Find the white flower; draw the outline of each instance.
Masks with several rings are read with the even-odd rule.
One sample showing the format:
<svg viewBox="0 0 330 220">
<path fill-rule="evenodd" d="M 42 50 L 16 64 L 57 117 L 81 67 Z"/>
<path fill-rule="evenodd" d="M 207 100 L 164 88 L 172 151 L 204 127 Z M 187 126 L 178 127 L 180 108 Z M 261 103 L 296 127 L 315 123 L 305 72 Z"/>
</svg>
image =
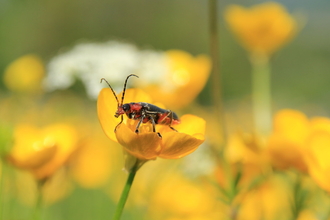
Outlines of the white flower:
<svg viewBox="0 0 330 220">
<path fill-rule="evenodd" d="M 92 43 L 78 44 L 69 51 L 55 57 L 49 62 L 47 76 L 44 83 L 45 88 L 49 91 L 60 89 L 66 89 L 73 85 L 76 80 L 80 80 L 84 85 L 87 93 L 89 97 L 96 99 L 99 92 L 104 85 L 99 83 L 101 78 L 106 78 L 117 92 L 122 90 L 124 79 L 130 74 L 137 74 L 141 79 L 138 83 L 152 83 L 159 84 L 161 80 L 168 70 L 167 67 L 165 52 L 158 52 L 150 50 L 140 50 L 135 46 L 131 44 L 114 41 L 110 41 L 105 43 Z"/>
</svg>

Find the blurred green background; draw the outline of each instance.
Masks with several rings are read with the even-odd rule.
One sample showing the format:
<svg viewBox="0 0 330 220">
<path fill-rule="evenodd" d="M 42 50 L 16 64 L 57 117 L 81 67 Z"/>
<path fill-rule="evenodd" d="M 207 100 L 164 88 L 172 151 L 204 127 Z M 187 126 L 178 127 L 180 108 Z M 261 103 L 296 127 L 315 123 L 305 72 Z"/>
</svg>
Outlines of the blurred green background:
<svg viewBox="0 0 330 220">
<path fill-rule="evenodd" d="M 209 44 L 208 1 L 196 0 L 125 0 L 119 1 L 103 0 L 0 0 L 0 69 L 1 79 L 6 66 L 12 61 L 25 54 L 34 53 L 42 57 L 46 63 L 61 51 L 69 49 L 78 42 L 104 42 L 112 39 L 124 40 L 135 44 L 141 48 L 151 48 L 155 50 L 182 49 L 194 55 L 202 53 L 209 54 Z M 272 57 L 272 89 L 274 109 L 289 108 L 299 109 L 308 114 L 330 116 L 330 38 L 330 0 L 296 0 L 286 1 L 279 1 L 301 20 L 301 30 L 295 38 Z M 246 52 L 237 42 L 227 28 L 222 15 L 226 6 L 230 4 L 239 4 L 245 6 L 251 6 L 265 1 L 248 0 L 234 1 L 219 1 L 220 66 L 223 82 L 222 81 L 225 102 L 244 99 L 251 94 L 250 81 L 251 68 Z M 114 203 L 103 191 L 78 188 L 73 193 L 62 201 L 51 206 L 46 214 L 47 219 L 110 219 Z M 6 212 L 17 219 L 24 219 L 25 214 L 30 210 L 15 201 Z M 207 86 L 197 100 L 204 105 L 211 105 L 210 90 Z M 0 93 L 8 93 L 2 81 L 0 81 Z M 123 219 L 136 219 L 126 212 Z M 135 210 L 135 214 L 140 212 L 144 210 Z"/>
<path fill-rule="evenodd" d="M 59 0 L 0 0 L 0 70 L 1 74 L 8 63 L 21 56 L 28 53 L 35 53 L 41 56 L 46 62 L 60 51 L 64 49 L 68 49 L 78 42 L 91 41 L 106 41 L 110 39 L 126 40 L 137 45 L 142 48 L 151 48 L 155 50 L 180 49 L 196 54 L 209 52 L 208 15 L 208 1 L 195 0 L 163 1 L 150 1 L 74 0 L 69 1 Z M 272 60 L 273 76 L 273 95 L 276 108 L 290 107 L 295 108 L 305 108 L 306 112 L 315 105 L 321 105 L 320 114 L 324 114 L 330 109 L 328 83 L 330 79 L 330 43 L 329 39 L 330 31 L 328 22 L 330 18 L 330 1 L 326 0 L 304 1 L 294 0 L 290 1 L 279 1 L 292 13 L 300 18 L 302 29 L 295 39 L 274 55 Z M 221 64 L 221 70 L 223 77 L 225 100 L 244 97 L 250 93 L 249 81 L 250 67 L 245 51 L 241 48 L 226 27 L 222 14 L 227 4 L 239 4 L 247 7 L 264 1 L 219 1 L 219 21 Z M 201 103 L 208 104 L 209 92 L 204 92 L 200 98 Z"/>
</svg>

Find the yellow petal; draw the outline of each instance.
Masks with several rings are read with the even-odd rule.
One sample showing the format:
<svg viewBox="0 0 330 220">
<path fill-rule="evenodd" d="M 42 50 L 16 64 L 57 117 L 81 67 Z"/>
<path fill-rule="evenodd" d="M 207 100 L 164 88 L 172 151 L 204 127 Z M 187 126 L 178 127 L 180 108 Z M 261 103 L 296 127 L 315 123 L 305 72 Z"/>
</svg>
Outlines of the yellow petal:
<svg viewBox="0 0 330 220">
<path fill-rule="evenodd" d="M 310 120 L 311 126 L 311 130 L 314 131 L 322 131 L 329 132 L 330 134 L 330 120 L 329 118 L 321 117 L 315 117 Z"/>
<path fill-rule="evenodd" d="M 33 169 L 42 166 L 55 156 L 56 150 L 56 143 L 51 140 L 47 139 L 43 136 L 41 131 L 34 127 L 29 125 L 21 124 L 16 127 L 14 133 L 14 145 L 8 157 L 8 158 L 13 164 L 19 168 L 26 169 Z"/>
<path fill-rule="evenodd" d="M 283 6 L 278 3 L 272 2 L 268 2 L 247 8 L 236 5 L 232 5 L 227 8 L 225 15 L 226 20 L 232 30 L 240 40 L 243 45 L 249 50 L 253 52 L 269 55 L 278 49 L 295 35 L 297 31 L 297 23 L 291 15 L 286 10 Z"/>
<path fill-rule="evenodd" d="M 179 216 L 186 216 L 182 219 L 187 219 L 188 216 L 205 215 L 209 213 L 214 211 L 215 201 L 211 195 L 201 186 L 195 183 L 191 182 L 178 174 L 173 174 L 164 180 L 161 179 L 159 184 L 154 193 L 151 194 L 152 198 L 151 207 L 151 211 L 157 213 L 158 215 L 163 214 L 168 214 L 170 213 Z M 151 219 L 159 219 L 155 217 Z"/>
<path fill-rule="evenodd" d="M 274 167 L 278 169 L 282 169 L 295 168 L 301 171 L 305 172 L 307 171 L 307 167 L 305 162 L 303 158 L 303 154 L 304 150 L 301 145 L 300 145 L 285 137 L 278 134 L 274 134 L 272 135 L 271 135 L 268 141 L 268 145 L 266 151 L 269 155 L 271 160 Z"/>
<path fill-rule="evenodd" d="M 184 115 L 180 118 L 181 123 L 177 125 L 173 126 L 177 130 L 181 133 L 184 133 L 190 135 L 200 134 L 204 135 L 206 126 L 206 124 L 205 120 L 201 118 L 194 115 L 188 114 Z"/>
<path fill-rule="evenodd" d="M 184 51 L 176 50 L 170 50 L 165 52 L 167 59 L 167 65 L 168 71 L 164 80 L 158 84 L 142 85 L 147 92 L 152 96 L 153 100 L 163 103 L 170 109 L 178 109 L 183 107 L 192 102 L 204 87 L 209 76 L 211 67 L 211 62 L 208 56 L 203 55 L 199 55 L 195 57 L 188 53 Z"/>
<path fill-rule="evenodd" d="M 202 135 L 197 135 L 194 137 L 187 134 L 186 134 L 173 131 L 172 132 L 168 132 L 164 134 L 162 134 L 162 150 L 159 156 L 159 157 L 167 159 L 175 159 L 183 157 L 191 153 L 197 149 L 199 145 L 201 145 L 204 141 L 204 136 Z"/>
<path fill-rule="evenodd" d="M 77 182 L 81 184 L 84 187 L 89 188 L 93 188 L 101 186 L 107 181 L 111 173 L 113 165 L 113 161 L 111 159 L 111 148 L 103 142 L 97 137 L 93 137 L 93 139 L 89 139 L 85 140 L 82 147 L 78 151 L 75 155 L 72 162 L 71 171 Z"/>
<path fill-rule="evenodd" d="M 134 132 L 127 126 L 124 123 L 117 127 L 116 136 L 118 141 L 124 148 L 127 152 L 136 157 L 140 159 L 147 160 L 154 159 L 158 156 L 161 149 L 160 147 L 161 139 L 156 132 L 146 132 L 137 134 Z"/>
<path fill-rule="evenodd" d="M 56 152 L 56 147 L 54 144 L 53 146 L 47 147 L 44 148 L 36 151 L 32 154 L 28 155 L 26 154 L 22 155 L 23 151 L 20 151 L 14 150 L 18 148 L 13 149 L 12 153 L 8 156 L 8 158 L 12 164 L 18 168 L 25 169 L 35 169 L 43 165 L 53 158 Z"/>
<path fill-rule="evenodd" d="M 198 146 L 204 142 L 204 136 L 206 123 L 204 119 L 190 114 L 186 114 L 180 118 L 181 124 L 173 126 L 178 132 L 173 131 L 167 126 L 163 126 L 159 130 L 162 135 L 162 149 L 160 157 L 169 159 L 173 159 L 180 158 L 189 154 L 196 150 Z"/>
<path fill-rule="evenodd" d="M 37 92 L 41 90 L 41 82 L 45 72 L 43 62 L 38 56 L 30 54 L 32 55 L 26 55 L 19 58 L 11 63 L 7 68 L 4 74 L 4 82 L 8 89 L 12 91 L 19 92 L 28 92 L 32 93 Z"/>
<path fill-rule="evenodd" d="M 309 172 L 312 178 L 325 190 L 330 191 L 330 160 L 329 162 L 330 154 L 330 133 L 322 131 L 318 132 L 314 132 L 308 140 L 308 149 L 305 155 L 305 159 L 307 163 Z"/>
<path fill-rule="evenodd" d="M 285 109 L 280 111 L 275 115 L 274 120 L 274 132 L 278 134 L 280 134 L 284 137 L 294 142 L 303 144 L 309 132 L 310 123 L 306 115 L 301 112 L 295 110 Z"/>
<path fill-rule="evenodd" d="M 114 130 L 116 126 L 120 121 L 120 119 L 114 117 L 118 105 L 114 96 L 112 92 L 109 88 L 105 88 L 100 91 L 97 102 L 97 111 L 99 120 L 103 130 L 108 137 L 113 141 L 117 141 L 114 131 Z"/>
<path fill-rule="evenodd" d="M 45 139 L 55 143 L 57 149 L 56 153 L 53 158 L 41 167 L 33 171 L 36 177 L 40 179 L 50 176 L 62 166 L 76 149 L 78 139 L 76 131 L 72 126 L 65 124 L 53 124 L 43 129 L 42 133 L 43 132 Z"/>
</svg>

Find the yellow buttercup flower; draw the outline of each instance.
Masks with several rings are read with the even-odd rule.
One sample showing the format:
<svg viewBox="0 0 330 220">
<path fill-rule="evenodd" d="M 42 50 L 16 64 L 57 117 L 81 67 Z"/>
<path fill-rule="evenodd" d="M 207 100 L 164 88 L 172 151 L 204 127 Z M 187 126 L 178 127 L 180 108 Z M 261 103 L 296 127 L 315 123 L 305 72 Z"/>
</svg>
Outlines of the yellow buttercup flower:
<svg viewBox="0 0 330 220">
<path fill-rule="evenodd" d="M 111 90 L 107 88 L 101 90 L 97 102 L 98 116 L 102 127 L 106 135 L 112 140 L 120 143 L 128 153 L 141 160 L 148 160 L 155 159 L 158 157 L 170 159 L 180 158 L 196 150 L 199 145 L 203 143 L 204 139 L 205 125 L 205 121 L 197 116 L 189 115 L 185 115 L 180 118 L 181 122 L 179 125 L 172 125 L 178 132 L 174 131 L 167 126 L 161 125 L 156 125 L 156 129 L 162 136 L 161 138 L 157 133 L 152 131 L 152 127 L 151 123 L 141 124 L 138 135 L 135 130 L 138 120 L 127 119 L 125 115 L 123 123 L 118 126 L 115 133 L 114 131 L 120 120 L 113 116 L 117 109 L 117 103 Z M 126 89 L 125 101 L 126 103 L 135 102 L 146 102 L 151 103 L 151 98 L 141 90 L 137 89 Z"/>
<path fill-rule="evenodd" d="M 37 128 L 32 125 L 24 124 L 19 124 L 14 131 L 14 144 L 8 155 L 8 159 L 12 162 L 12 164 L 19 168 L 31 171 L 34 175 L 36 179 L 44 179 L 50 176 L 62 166 L 76 148 L 77 140 L 77 135 L 75 129 L 69 125 L 65 124 L 53 124 L 41 129 Z"/>
<path fill-rule="evenodd" d="M 237 218 L 242 220 L 247 219 L 263 219 L 267 220 L 276 219 L 287 219 L 288 215 L 290 215 L 290 192 L 284 181 L 279 178 L 273 177 L 262 184 L 258 187 L 252 190 L 245 195 L 242 200 L 238 211 Z"/>
<path fill-rule="evenodd" d="M 37 55 L 29 54 L 31 55 L 26 55 L 19 58 L 11 63 L 6 69 L 4 75 L 4 83 L 9 90 L 16 92 L 35 93 L 41 91 L 42 81 L 45 73 L 45 69 L 42 61 Z"/>
<path fill-rule="evenodd" d="M 267 2 L 262 4 L 247 8 L 237 5 L 232 5 L 228 7 L 225 13 L 225 18 L 230 28 L 239 39 L 245 48 L 249 51 L 256 54 L 269 56 L 294 37 L 297 31 L 297 22 L 287 11 L 281 4 L 274 2 Z"/>
<path fill-rule="evenodd" d="M 225 162 L 230 166 L 219 167 L 216 171 L 216 176 L 219 183 L 223 188 L 228 188 L 230 185 L 230 180 L 234 178 L 228 178 L 228 175 L 233 176 L 241 175 L 238 185 L 242 188 L 243 186 L 247 188 L 251 182 L 259 176 L 268 172 L 269 170 L 269 159 L 264 150 L 264 146 L 265 144 L 262 138 L 256 135 L 239 132 L 232 134 L 228 137 L 228 142 L 224 149 L 223 153 Z M 231 169 L 226 172 L 225 169 Z"/>
<path fill-rule="evenodd" d="M 219 219 L 219 212 L 217 200 L 215 199 L 215 195 L 205 188 L 205 185 L 199 184 L 191 181 L 180 174 L 172 173 L 172 174 L 162 179 L 151 194 L 150 203 L 149 219 L 197 219 Z"/>
<path fill-rule="evenodd" d="M 73 188 L 73 184 L 68 177 L 65 168 L 61 168 L 49 178 L 45 184 L 44 182 L 42 189 L 38 189 L 38 182 L 30 173 L 24 172 L 18 172 L 20 171 L 15 172 L 15 184 L 13 184 L 13 190 L 15 190 L 15 194 L 22 203 L 29 206 L 33 207 L 36 203 L 39 192 L 42 194 L 43 202 L 44 204 L 49 205 L 59 201 L 65 198 L 70 193 Z"/>
<path fill-rule="evenodd" d="M 70 174 L 74 177 L 75 181 L 79 183 L 82 187 L 89 188 L 94 188 L 103 186 L 108 180 L 110 176 L 113 171 L 114 163 L 117 161 L 111 158 L 115 158 L 113 151 L 105 142 L 106 137 L 101 137 L 94 135 L 91 137 L 86 138 L 82 144 L 70 160 Z"/>
<path fill-rule="evenodd" d="M 152 97 L 152 100 L 163 103 L 166 106 L 172 109 L 178 109 L 183 107 L 187 105 L 192 102 L 201 91 L 204 87 L 206 83 L 210 73 L 211 67 L 211 62 L 209 58 L 205 55 L 199 55 L 195 57 L 188 53 L 183 51 L 177 50 L 170 50 L 165 52 L 167 63 L 168 69 L 164 80 L 161 81 L 160 84 L 154 84 L 142 85 L 143 89 Z"/>
<path fill-rule="evenodd" d="M 317 118 L 311 119 L 312 129 L 313 127 L 311 134 L 307 140 L 306 153 L 304 154 L 308 169 L 310 175 L 317 184 L 322 188 L 330 193 L 330 163 L 329 159 L 330 155 L 330 119 L 326 118 L 319 117 Z"/>
<path fill-rule="evenodd" d="M 269 138 L 268 143 L 267 150 L 270 156 L 272 163 L 276 168 L 281 169 L 295 168 L 301 171 L 307 171 L 306 164 L 303 157 L 304 154 L 306 141 L 309 134 L 310 128 L 310 124 L 308 119 L 304 113 L 295 110 L 285 109 L 280 111 L 275 115 L 274 120 L 274 130 Z"/>
</svg>

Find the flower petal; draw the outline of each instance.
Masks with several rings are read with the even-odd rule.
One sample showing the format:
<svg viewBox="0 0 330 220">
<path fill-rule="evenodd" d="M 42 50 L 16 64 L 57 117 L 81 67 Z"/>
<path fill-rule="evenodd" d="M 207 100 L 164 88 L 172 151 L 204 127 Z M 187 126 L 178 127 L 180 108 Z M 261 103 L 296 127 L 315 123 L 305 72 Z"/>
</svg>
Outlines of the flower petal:
<svg viewBox="0 0 330 220">
<path fill-rule="evenodd" d="M 274 2 L 266 2 L 249 8 L 245 8 L 237 5 L 232 5 L 228 7 L 225 13 L 225 18 L 229 26 L 241 41 L 242 44 L 249 50 L 253 52 L 262 53 L 266 55 L 270 55 L 291 39 L 297 33 L 297 22 L 287 11 L 282 5 Z"/>
<path fill-rule="evenodd" d="M 317 131 L 310 136 L 308 140 L 308 147 L 306 151 L 304 159 L 305 159 L 308 166 L 308 170 L 310 175 L 319 186 L 325 190 L 330 191 L 329 177 L 330 171 L 330 160 L 329 162 L 330 151 L 329 147 L 330 143 L 330 133 L 323 131 Z"/>
<path fill-rule="evenodd" d="M 47 127 L 43 129 L 44 136 L 45 138 L 44 142 L 50 142 L 50 143 L 54 142 L 57 148 L 56 153 L 52 159 L 45 164 L 37 169 L 36 168 L 33 172 L 36 177 L 40 179 L 47 177 L 51 175 L 67 162 L 68 159 L 76 149 L 78 140 L 78 135 L 74 127 L 67 124 L 62 124 L 54 124 Z"/>
<path fill-rule="evenodd" d="M 116 136 L 115 135 L 114 130 L 116 126 L 120 121 L 120 119 L 115 118 L 114 115 L 117 109 L 118 104 L 117 103 L 115 98 L 112 92 L 109 88 L 105 88 L 100 91 L 97 102 L 97 111 L 99 120 L 103 130 L 108 137 L 112 140 L 117 142 Z"/>
<path fill-rule="evenodd" d="M 158 156 L 161 149 L 160 146 L 162 140 L 158 135 L 156 132 L 149 132 L 141 133 L 137 134 L 130 129 L 127 125 L 123 123 L 119 126 L 118 127 L 116 132 L 115 132 L 118 142 L 123 146 L 125 150 L 134 156 L 140 159 L 147 160 L 154 159 Z"/>
<path fill-rule="evenodd" d="M 57 146 L 51 141 L 46 140 L 41 131 L 33 126 L 25 124 L 21 124 L 16 127 L 14 134 L 14 145 L 11 150 L 10 155 L 9 153 L 8 158 L 16 167 L 24 169 L 34 169 L 44 165 L 45 164 L 54 157 L 57 149 Z"/>
<path fill-rule="evenodd" d="M 184 115 L 180 118 L 181 123 L 177 125 L 173 126 L 177 130 L 181 133 L 184 133 L 190 135 L 200 134 L 204 135 L 205 131 L 206 124 L 205 120 L 201 118 L 194 115 L 188 114 Z"/>
<path fill-rule="evenodd" d="M 306 115 L 299 111 L 289 109 L 285 109 L 276 113 L 275 117 L 274 118 L 274 132 L 281 135 L 294 142 L 302 144 L 307 136 L 310 128 L 310 124 L 308 119 Z"/>
<path fill-rule="evenodd" d="M 196 150 L 198 146 L 204 142 L 204 136 L 200 134 L 196 134 L 194 138 L 193 136 L 183 133 L 182 133 L 171 131 L 173 132 L 168 132 L 164 134 L 162 134 L 162 150 L 159 156 L 159 157 L 167 159 L 175 159 L 183 157 L 191 153 Z"/>
<path fill-rule="evenodd" d="M 56 152 L 57 147 L 55 145 L 48 147 L 35 151 L 33 154 L 29 155 L 22 155 L 23 151 L 21 152 L 17 151 L 17 146 L 8 157 L 9 161 L 15 165 L 17 167 L 23 169 L 35 169 L 43 165 L 53 158 Z"/>
</svg>

